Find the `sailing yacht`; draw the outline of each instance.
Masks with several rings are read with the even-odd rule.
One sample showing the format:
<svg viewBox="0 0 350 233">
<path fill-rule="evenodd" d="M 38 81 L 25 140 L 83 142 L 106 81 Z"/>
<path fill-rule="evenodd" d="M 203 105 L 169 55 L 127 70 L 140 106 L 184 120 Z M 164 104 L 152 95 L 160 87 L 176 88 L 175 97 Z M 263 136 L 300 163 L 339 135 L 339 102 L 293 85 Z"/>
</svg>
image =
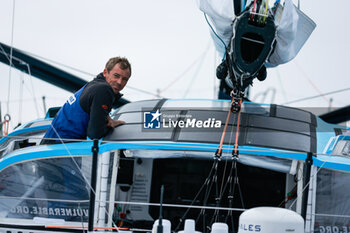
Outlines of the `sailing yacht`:
<svg viewBox="0 0 350 233">
<path fill-rule="evenodd" d="M 222 137 L 231 102 L 224 100 L 185 100 L 162 99 L 135 102 L 124 105 L 113 113 L 113 118 L 128 122 L 115 129 L 98 143 L 98 151 L 96 171 L 91 170 L 93 162 L 92 141 L 85 141 L 52 145 L 39 145 L 42 135 L 49 126 L 51 118 L 30 122 L 1 139 L 0 180 L 0 231 L 5 232 L 73 232 L 86 230 L 89 222 L 89 208 L 94 205 L 93 223 L 94 229 L 115 229 L 137 231 L 141 229 L 150 231 L 154 222 L 159 216 L 161 186 L 164 185 L 163 217 L 171 222 L 171 230 L 181 230 L 185 219 L 195 219 L 197 229 L 203 231 L 215 221 L 228 221 L 230 228 L 238 228 L 238 216 L 246 209 L 263 206 L 288 208 L 305 216 L 308 231 L 323 232 L 330 227 L 340 230 L 347 227 L 348 173 L 350 169 L 349 148 L 349 128 L 326 123 L 318 117 L 304 110 L 275 105 L 267 105 L 248 102 L 243 103 L 239 122 L 237 113 L 233 113 L 228 119 L 226 135 Z M 95 201 L 90 203 L 91 177 L 96 175 Z M 164 127 L 170 122 L 175 127 Z M 220 122 L 220 128 L 215 124 L 210 122 Z"/>
</svg>

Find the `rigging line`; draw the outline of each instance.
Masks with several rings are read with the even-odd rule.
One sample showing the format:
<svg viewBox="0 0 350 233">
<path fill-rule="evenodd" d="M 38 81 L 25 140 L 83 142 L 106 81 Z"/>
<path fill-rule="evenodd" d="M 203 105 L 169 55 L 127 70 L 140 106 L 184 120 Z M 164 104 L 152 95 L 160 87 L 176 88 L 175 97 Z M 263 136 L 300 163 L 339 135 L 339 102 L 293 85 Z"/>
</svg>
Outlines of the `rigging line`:
<svg viewBox="0 0 350 233">
<path fill-rule="evenodd" d="M 75 71 L 85 74 L 91 77 L 95 77 L 96 75 L 93 74 L 85 71 L 68 65 L 52 60 L 27 51 L 23 52 L 27 54 L 50 62 Z M 159 95 L 143 90 L 138 88 L 132 87 L 128 85 L 124 88 L 126 88 L 134 90 L 147 94 L 154 96 L 159 96 Z M 7 57 L 8 57 L 1 45 L 0 45 L 3 52 L 6 56 Z M 21 61 L 24 63 L 26 62 Z"/>
<path fill-rule="evenodd" d="M 88 187 L 90 192 L 91 191 L 92 191 L 96 197 L 96 190 L 93 189 L 90 183 L 85 176 L 82 170 L 79 166 L 78 164 L 71 153 L 70 152 L 68 148 L 62 139 L 53 125 L 51 123 L 52 128 L 55 132 L 58 137 L 58 138 L 61 142 L 65 148 L 65 149 L 69 155 L 69 156 L 72 160 L 76 167 L 80 173 L 81 177 L 82 176 L 85 183 Z M 108 212 L 106 208 L 105 209 L 105 213 L 107 214 L 108 218 L 113 219 L 113 218 L 109 212 Z M 114 222 L 113 220 L 112 223 L 117 229 L 117 227 Z"/>
<path fill-rule="evenodd" d="M 311 181 L 311 179 L 314 179 L 316 175 L 316 179 L 317 177 L 318 172 L 322 169 L 326 162 L 325 160 L 318 168 L 315 166 L 317 168 L 315 174 L 310 175 L 310 179 L 309 181 L 302 190 L 301 193 L 304 193 L 305 189 L 310 185 Z M 297 197 L 292 203 L 288 209 L 291 209 L 296 202 L 297 201 Z M 318 155 L 317 153 L 316 155 Z M 313 164 L 312 166 L 314 166 Z M 304 172 L 304 169 L 303 170 Z"/>
<path fill-rule="evenodd" d="M 184 208 L 203 209 L 209 209 L 213 210 L 217 209 L 224 210 L 229 210 L 233 211 L 242 212 L 246 210 L 247 209 L 237 208 L 220 207 L 206 206 L 188 205 L 172 204 L 168 204 L 165 203 L 161 204 L 165 207 L 180 208 Z M 116 201 L 113 203 L 122 204 L 136 205 L 153 206 L 160 206 L 160 203 L 154 203 L 136 202 L 130 202 Z M 176 229 L 175 231 L 177 231 Z"/>
<path fill-rule="evenodd" d="M 224 129 L 222 133 L 218 150 L 218 154 L 221 154 L 222 153 L 222 149 L 224 141 L 225 136 L 227 129 L 228 124 L 231 113 L 231 109 L 229 109 L 225 124 Z M 232 98 L 230 107 L 233 103 L 234 99 Z"/>
<path fill-rule="evenodd" d="M 238 152 L 238 143 L 239 131 L 240 121 L 241 115 L 241 111 L 240 109 L 238 113 L 237 124 L 236 137 L 235 139 L 234 152 L 236 155 Z M 241 97 L 239 104 L 240 107 L 242 104 L 242 99 Z"/>
<path fill-rule="evenodd" d="M 220 197 L 220 203 L 222 199 L 222 196 L 226 191 L 228 184 L 230 184 L 230 189 L 228 194 L 229 194 L 228 198 L 230 201 L 230 197 L 232 192 L 232 176 L 233 172 L 232 172 L 234 169 L 234 162 L 235 161 L 231 160 L 231 168 L 228 176 L 227 181 L 224 186 L 222 194 Z M 228 210 L 229 212 L 227 216 L 226 217 L 225 223 L 226 221 L 227 223 L 227 218 L 229 214 L 233 212 L 230 210 Z M 219 214 L 219 210 L 218 209 L 217 216 L 215 216 L 215 223 L 217 220 L 217 218 Z M 232 205 L 229 201 L 229 208 L 232 208 Z"/>
<path fill-rule="evenodd" d="M 222 193 L 220 193 L 220 201 L 222 197 L 226 190 L 228 184 L 230 184 L 230 188 L 229 195 L 231 195 L 232 189 L 231 191 L 232 187 L 232 171 L 233 171 L 235 167 L 234 168 L 235 164 L 235 161 L 231 160 L 231 167 L 228 178 L 226 182 Z M 232 137 L 233 132 L 233 128 L 232 127 L 231 135 Z M 223 181 L 222 184 L 220 185 L 223 185 Z M 234 119 L 233 122 L 235 121 Z M 233 206 L 228 206 L 231 207 Z M 226 161 L 228 161 L 227 159 Z M 224 179 L 224 176 L 223 177 Z"/>
<path fill-rule="evenodd" d="M 322 97 L 323 97 L 327 95 L 334 94 L 346 91 L 349 91 L 350 89 L 350 87 L 346 88 L 338 90 L 325 93 L 321 94 L 322 95 L 317 95 L 303 98 L 287 102 L 283 103 L 283 105 L 288 104 L 299 102 L 306 100 Z"/>
<path fill-rule="evenodd" d="M 214 173 L 211 180 L 212 180 L 208 189 L 208 185 L 207 188 L 205 195 L 205 198 L 203 202 L 203 206 L 206 206 L 208 202 L 209 197 L 213 186 L 215 184 L 215 193 L 216 199 L 218 195 L 218 188 L 217 177 L 217 173 L 218 169 L 219 161 L 220 160 L 216 159 L 216 163 Z M 203 229 L 207 228 L 206 227 L 206 220 L 205 209 L 202 209 L 200 213 L 201 214 L 203 215 Z M 213 217 L 214 217 L 218 210 L 215 210 L 214 213 Z M 196 224 L 199 219 L 200 215 L 199 215 L 196 220 Z M 211 225 L 211 222 L 213 221 L 210 221 L 209 225 Z M 218 202 L 218 200 L 217 199 L 214 201 Z M 205 230 L 202 232 L 206 232 Z"/>
<path fill-rule="evenodd" d="M 308 81 L 314 89 L 315 90 L 319 93 L 319 95 L 323 97 L 323 99 L 327 102 L 330 107 L 331 107 L 331 101 L 327 99 L 317 86 L 312 81 L 308 76 L 306 73 L 295 59 L 294 60 L 293 59 L 295 65 L 296 63 L 297 68 L 302 72 L 304 78 L 308 80 Z"/>
<path fill-rule="evenodd" d="M 269 0 L 268 0 L 265 2 L 266 6 L 265 4 L 265 9 L 264 14 L 267 15 L 268 6 L 269 4 Z M 266 17 L 265 15 L 264 22 L 265 22 Z"/>
<path fill-rule="evenodd" d="M 221 205 L 222 197 L 225 192 L 227 188 L 228 182 L 229 184 L 231 180 L 232 182 L 232 168 L 233 164 L 231 160 L 231 168 L 226 182 L 224 186 L 223 190 L 220 194 L 220 205 L 218 207 Z M 215 216 L 215 222 L 216 222 L 219 215 L 219 211 L 218 209 L 217 216 Z M 223 187 L 223 183 L 222 181 L 222 185 Z M 226 166 L 226 162 L 225 165 Z M 226 167 L 224 168 L 226 169 Z M 224 176 L 223 177 L 224 179 Z"/>
<path fill-rule="evenodd" d="M 13 66 L 12 60 L 15 60 L 19 62 L 21 66 L 22 65 L 27 65 L 29 64 L 20 59 L 16 57 L 14 57 L 10 58 L 9 54 L 5 51 L 1 44 L 0 43 L 1 53 L 2 54 L 5 56 L 8 61 L 11 67 L 11 63 Z M 12 50 L 12 47 L 11 48 Z"/>
<path fill-rule="evenodd" d="M 73 161 L 74 164 L 81 174 L 86 184 L 89 188 L 89 190 L 92 190 L 96 196 L 95 190 L 92 189 L 90 182 L 88 182 L 87 178 L 85 176 L 79 166 L 75 160 L 73 156 L 66 145 L 67 144 L 63 141 L 66 140 L 61 138 L 61 137 L 53 125 L 51 123 L 52 128 L 55 132 L 55 133 L 58 137 L 59 140 L 64 147 L 67 152 L 69 156 Z M 58 138 L 54 139 L 57 140 L 57 139 Z"/>
<path fill-rule="evenodd" d="M 282 80 L 281 75 L 279 69 L 279 67 L 276 67 L 275 69 L 277 76 L 277 77 L 279 83 L 280 89 L 282 92 L 283 97 L 286 103 L 288 100 L 286 93 L 286 92 L 282 83 Z"/>
<path fill-rule="evenodd" d="M 225 192 L 225 188 L 223 191 L 224 181 L 226 172 L 227 164 L 228 160 L 225 161 L 224 169 L 223 173 L 222 180 L 220 188 L 220 192 L 218 196 L 217 194 L 218 201 L 216 205 L 218 208 L 221 204 L 222 196 L 223 192 Z M 212 222 L 215 221 L 216 223 L 219 216 L 219 210 L 216 210 L 214 213 L 212 220 Z"/>
<path fill-rule="evenodd" d="M 213 165 L 214 171 L 214 175 L 210 177 L 208 176 L 209 179 L 206 186 L 206 189 L 203 201 L 203 206 L 206 206 L 207 204 L 214 180 L 215 176 L 217 173 L 218 159 L 215 159 L 213 163 L 214 167 Z M 206 216 L 205 215 L 205 208 L 201 209 L 200 213 L 197 217 L 195 221 L 195 223 L 197 223 L 200 217 L 203 216 L 203 229 L 205 229 L 206 228 L 205 223 Z"/>
<path fill-rule="evenodd" d="M 32 89 L 32 93 L 34 102 L 37 115 L 38 119 L 39 118 L 39 114 L 38 105 L 36 99 L 34 87 L 32 80 L 34 78 L 32 78 L 30 66 L 27 64 L 26 64 L 28 71 L 29 76 Z M 45 116 L 45 111 L 44 114 Z"/>
<path fill-rule="evenodd" d="M 229 201 L 229 208 L 232 207 L 232 204 L 234 192 L 234 186 L 232 184 L 233 180 L 233 176 L 232 175 L 236 165 L 235 163 L 236 162 L 232 160 L 230 172 L 230 175 L 228 181 L 226 185 L 229 183 L 230 187 L 229 185 L 229 191 L 228 195 Z M 227 223 L 229 215 L 232 219 L 232 211 L 229 210 L 228 215 L 226 215 L 225 222 Z M 233 224 L 233 221 L 230 223 Z"/>
<path fill-rule="evenodd" d="M 2 55 L 3 53 L 4 55 L 7 59 L 9 62 L 10 64 L 11 61 L 9 56 L 8 53 L 6 53 L 4 49 L 0 43 L 0 47 L 2 51 Z"/>
<path fill-rule="evenodd" d="M 224 187 L 224 180 L 226 172 L 227 164 L 228 160 L 225 160 L 225 165 L 223 174 L 222 179 L 220 194 L 220 201 L 221 201 L 223 194 L 225 191 L 227 187 L 228 179 Z M 231 146 L 232 137 L 233 135 L 234 127 L 232 127 L 231 134 L 230 132 L 229 146 Z M 233 115 L 233 126 L 234 124 L 235 121 L 236 115 Z M 233 173 L 230 170 L 230 174 Z M 229 175 L 229 176 L 230 178 L 231 176 Z"/>
<path fill-rule="evenodd" d="M 160 90 L 159 89 L 159 94 L 167 90 L 168 89 L 174 84 L 182 78 L 183 78 L 186 73 L 189 72 L 194 65 L 198 62 L 199 62 L 202 57 L 206 52 L 207 54 L 207 51 L 205 51 L 199 55 L 183 72 L 179 75 L 175 77 L 171 83 L 170 83 L 164 88 Z"/>
<path fill-rule="evenodd" d="M 148 91 L 143 90 L 138 88 L 132 87 L 128 85 L 126 85 L 125 88 L 137 91 L 143 93 L 154 96 L 155 97 L 159 97 L 157 98 L 161 97 L 159 98 L 164 98 L 164 96 L 158 94 L 152 93 Z"/>
<path fill-rule="evenodd" d="M 20 85 L 19 92 L 20 90 L 19 96 L 20 94 L 19 98 L 20 102 L 19 100 L 19 118 L 18 122 L 21 123 L 22 121 L 22 106 L 23 100 L 22 102 L 23 98 L 23 86 L 24 82 L 23 78 L 23 74 L 21 71 L 20 80 Z"/>
<path fill-rule="evenodd" d="M 11 45 L 10 54 L 10 58 L 9 63 L 10 61 L 9 74 L 8 90 L 8 94 L 7 99 L 8 100 L 7 105 L 7 113 L 9 113 L 10 112 L 9 107 L 10 94 L 11 84 L 11 76 L 13 63 L 12 65 L 13 46 L 14 28 L 15 10 L 15 0 L 13 0 L 13 5 L 12 20 L 11 37 Z"/>
<path fill-rule="evenodd" d="M 80 229 L 85 230 L 83 229 L 88 229 L 88 226 L 83 226 L 83 223 L 82 226 L 49 226 L 45 225 L 45 228 L 50 229 L 61 229 L 59 228 L 68 229 Z M 95 227 L 92 229 L 97 230 L 117 230 L 128 231 L 132 231 L 133 228 L 129 228 L 117 227 L 118 228 L 112 227 Z M 150 232 L 152 230 L 146 230 Z"/>
<path fill-rule="evenodd" d="M 268 16 L 268 10 L 269 0 L 265 1 L 265 9 L 264 14 L 267 15 L 263 17 L 263 23 L 265 24 L 266 19 Z"/>
<path fill-rule="evenodd" d="M 209 48 L 210 46 L 210 42 L 209 42 L 204 54 L 201 58 L 201 59 L 198 64 L 194 74 L 189 85 L 188 85 L 187 89 L 184 94 L 182 98 L 186 98 L 186 97 L 192 86 L 195 80 L 198 76 L 200 69 L 208 53 Z"/>
<path fill-rule="evenodd" d="M 218 150 L 215 155 L 215 159 L 218 160 L 221 158 L 222 152 L 222 146 L 226 133 L 229 120 L 231 112 L 231 108 L 229 108 L 229 112 L 226 120 L 224 130 L 222 134 L 220 142 L 220 146 Z M 222 192 L 223 183 L 222 183 L 220 193 L 219 195 L 218 189 L 218 185 L 217 181 L 215 182 L 216 186 L 216 206 L 219 206 L 221 202 Z M 213 219 L 217 219 L 219 213 L 218 210 L 215 210 L 214 215 L 213 215 L 209 225 L 215 220 Z M 216 165 L 215 173 L 213 178 L 214 180 L 214 177 L 217 178 L 217 166 L 219 165 Z M 203 211 L 203 222 L 205 222 L 205 216 Z M 232 127 L 232 129 L 230 137 L 232 137 L 233 129 L 235 127 Z M 231 106 L 232 106 L 234 99 L 234 97 L 232 97 L 232 101 Z M 211 190 L 212 189 L 210 189 L 208 194 L 208 196 Z M 224 176 L 222 181 L 223 182 L 224 178 Z M 206 203 L 203 204 L 206 205 Z M 205 227 L 204 224 L 203 227 Z M 225 168 L 226 170 L 226 165 Z"/>
<path fill-rule="evenodd" d="M 40 56 L 36 54 L 25 51 L 27 52 L 24 52 L 30 55 L 50 62 L 61 66 L 78 72 L 85 74 L 91 77 L 95 77 L 96 75 L 93 74 L 77 68 L 61 63 L 44 57 Z M 147 94 L 155 96 L 157 96 L 156 94 L 143 90 L 133 87 L 127 86 L 125 87 L 131 89 Z"/>
<path fill-rule="evenodd" d="M 208 175 L 208 176 L 203 183 L 203 184 L 192 201 L 188 207 L 187 205 L 187 209 L 184 214 L 179 220 L 179 222 L 176 228 L 175 227 L 175 232 L 177 232 L 177 231 L 181 225 L 183 221 L 187 215 L 190 209 L 192 208 L 196 208 L 197 207 L 192 207 L 194 203 L 197 199 L 208 182 L 210 182 L 210 178 L 215 166 L 215 161 L 214 161 L 211 169 Z M 163 204 L 163 206 L 166 206 L 166 204 Z M 117 202 L 120 203 L 122 202 Z"/>
<path fill-rule="evenodd" d="M 230 206 L 231 208 L 234 193 L 235 191 L 235 186 L 237 185 L 240 197 L 242 208 L 244 208 L 244 204 L 243 197 L 240 186 L 238 176 L 237 162 L 238 158 L 238 145 L 239 131 L 240 127 L 241 113 L 242 113 L 241 108 L 243 100 L 243 98 L 240 98 L 238 105 L 240 107 L 238 111 L 237 121 L 236 134 L 234 149 L 232 154 L 233 162 L 232 160 L 233 166 L 233 168 L 235 172 L 234 182 L 232 188 L 232 175 L 230 178 L 230 190 L 228 198 L 229 198 L 230 202 Z M 232 214 L 233 213 L 229 212 L 225 221 L 229 220 L 228 219 L 228 215 L 229 217 L 230 215 L 232 220 Z"/>
<path fill-rule="evenodd" d="M 174 204 L 168 204 L 164 203 L 162 204 L 164 207 L 179 208 L 186 208 L 203 209 L 222 210 L 226 211 L 228 210 L 242 212 L 246 210 L 247 209 L 241 208 L 217 207 L 209 206 L 188 205 Z M 88 200 L 68 200 L 60 199 L 40 198 L 22 197 L 4 196 L 0 196 L 0 199 L 12 199 L 21 200 L 42 201 L 49 201 L 58 202 L 79 203 L 87 203 L 90 201 Z M 150 203 L 140 202 L 120 201 L 117 200 L 113 202 L 116 204 L 135 205 L 148 206 L 160 206 L 160 203 Z M 96 200 L 96 202 L 99 202 L 110 203 L 109 201 Z"/>
<path fill-rule="evenodd" d="M 24 102 L 29 102 L 33 101 L 33 99 L 31 96 L 30 98 L 14 99 L 9 102 L 12 103 L 20 103 L 21 101 Z M 48 97 L 51 99 L 58 100 L 63 101 L 61 100 L 65 101 L 67 99 L 62 97 L 63 98 Z M 32 94 L 30 89 L 24 84 L 23 86 L 25 87 L 28 92 L 30 92 L 30 94 Z M 7 103 L 7 101 L 2 101 L 2 103 Z M 47 96 L 46 98 L 48 99 Z"/>
<path fill-rule="evenodd" d="M 8 61 L 10 65 L 11 63 L 11 61 L 14 60 L 18 61 L 20 64 L 21 65 L 27 64 L 27 63 L 20 59 L 16 57 L 12 57 L 12 58 L 11 60 L 8 53 L 6 53 L 6 52 L 2 46 L 1 45 L 0 43 L 0 47 L 2 51 L 1 50 L 1 54 L 3 54 L 6 58 Z M 13 66 L 13 63 L 12 64 Z"/>
<path fill-rule="evenodd" d="M 255 10 L 256 6 L 257 0 L 254 0 L 253 8 L 252 9 L 251 13 L 255 13 L 257 11 Z M 255 15 L 251 14 L 251 20 L 253 20 L 254 16 Z"/>
<path fill-rule="evenodd" d="M 97 76 L 93 74 L 77 68 L 61 63 L 48 58 L 43 57 L 33 53 L 25 51 L 26 54 L 39 58 L 43 60 L 45 60 L 54 64 L 59 65 L 66 68 L 76 71 L 89 76 L 93 77 Z"/>
<path fill-rule="evenodd" d="M 350 215 L 344 215 L 330 214 L 324 214 L 320 213 L 316 214 L 315 212 L 315 214 L 311 213 L 309 214 L 316 216 L 332 217 L 339 217 L 346 218 L 350 218 Z"/>
<path fill-rule="evenodd" d="M 243 197 L 240 186 L 238 176 L 238 170 L 236 166 L 235 169 L 235 181 L 237 185 L 240 197 L 242 208 L 245 208 Z"/>
</svg>

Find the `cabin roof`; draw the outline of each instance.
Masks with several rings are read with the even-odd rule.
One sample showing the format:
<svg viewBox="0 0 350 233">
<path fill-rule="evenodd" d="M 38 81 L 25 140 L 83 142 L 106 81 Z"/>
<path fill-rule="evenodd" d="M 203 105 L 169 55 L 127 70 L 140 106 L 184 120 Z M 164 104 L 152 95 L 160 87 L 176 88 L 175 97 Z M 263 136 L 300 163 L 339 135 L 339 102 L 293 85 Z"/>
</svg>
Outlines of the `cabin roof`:
<svg viewBox="0 0 350 233">
<path fill-rule="evenodd" d="M 151 152 L 167 151 L 162 156 L 169 157 L 174 157 L 178 151 L 191 151 L 190 156 L 200 156 L 207 159 L 212 158 L 218 148 L 223 129 L 230 105 L 230 101 L 216 100 L 164 100 L 157 100 L 141 101 L 128 104 L 112 114 L 115 119 L 124 120 L 126 124 L 115 128 L 100 144 L 100 153 L 120 149 L 127 149 L 131 151 L 144 150 Z M 350 171 L 350 162 L 349 155 L 343 152 L 350 144 L 350 136 L 347 128 L 326 123 L 311 113 L 303 110 L 275 105 L 268 105 L 245 102 L 242 107 L 241 123 L 238 141 L 240 154 L 282 158 L 290 160 L 294 159 L 305 160 L 308 152 L 315 154 L 314 165 L 329 168 Z M 0 170 L 13 164 L 26 160 L 73 155 L 87 155 L 91 154 L 92 141 L 72 143 L 64 145 L 49 145 L 35 146 L 14 151 L 0 159 Z M 158 112 L 165 121 L 185 121 L 202 120 L 201 124 L 189 128 L 177 126 L 173 127 L 148 129 L 144 127 L 145 122 L 144 113 Z M 11 133 L 8 137 L 28 134 L 32 131 L 38 130 L 43 131 L 49 126 L 47 122 L 42 125 L 35 120 L 35 124 L 29 124 Z M 234 147 L 235 133 L 227 133 L 223 145 L 223 157 L 229 158 Z M 237 131 L 237 114 L 231 114 L 228 130 L 233 132 Z M 220 121 L 220 127 L 203 127 L 204 122 L 209 120 L 211 122 Z M 1 146 L 8 142 L 7 138 L 2 138 Z"/>
</svg>

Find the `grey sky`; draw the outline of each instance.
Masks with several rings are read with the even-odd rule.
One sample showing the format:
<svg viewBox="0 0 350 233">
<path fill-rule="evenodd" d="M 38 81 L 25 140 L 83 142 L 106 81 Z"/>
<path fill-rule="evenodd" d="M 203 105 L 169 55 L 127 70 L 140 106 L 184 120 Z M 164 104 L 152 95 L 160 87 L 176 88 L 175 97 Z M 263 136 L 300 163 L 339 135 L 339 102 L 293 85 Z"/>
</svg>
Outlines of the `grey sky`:
<svg viewBox="0 0 350 233">
<path fill-rule="evenodd" d="M 73 0 L 16 0 L 13 32 L 13 46 L 48 59 L 94 74 L 101 72 L 108 58 L 119 55 L 128 57 L 133 67 L 133 73 L 128 86 L 154 93 L 159 89 L 161 96 L 169 98 L 214 98 L 217 82 L 214 74 L 218 58 L 209 34 L 209 29 L 202 14 L 193 0 L 152 0 L 148 1 L 134 0 Z M 320 1 L 301 1 L 301 9 L 316 22 L 317 26 L 310 38 L 295 59 L 287 64 L 268 70 L 268 79 L 262 82 L 255 81 L 251 93 L 252 100 L 259 93 L 270 88 L 276 89 L 276 96 L 272 102 L 279 104 L 301 98 L 350 87 L 348 68 L 350 64 L 349 54 L 350 48 L 348 41 L 350 34 L 347 26 L 343 26 L 347 21 L 346 0 Z M 47 107 L 62 105 L 70 94 L 40 80 L 32 79 L 16 70 L 12 70 L 10 89 L 10 113 L 13 119 L 12 128 L 19 121 L 26 121 L 44 116 L 41 97 L 46 96 Z M 11 44 L 13 0 L 0 0 L 0 41 L 9 45 Z M 350 91 L 298 103 L 289 106 L 327 107 L 331 97 L 333 106 L 343 106 L 349 104 Z M 2 82 L 0 95 L 2 114 L 7 113 L 9 67 L 0 63 L 0 73 Z M 124 97 L 132 101 L 154 98 L 155 97 L 129 88 L 124 88 Z M 91 76 L 79 74 L 83 79 L 92 80 Z M 36 98 L 38 114 L 33 100 L 33 92 Z M 23 92 L 20 84 L 21 76 L 24 81 Z M 22 109 L 18 103 L 23 98 Z M 267 96 L 265 102 L 270 102 L 271 98 Z"/>
</svg>

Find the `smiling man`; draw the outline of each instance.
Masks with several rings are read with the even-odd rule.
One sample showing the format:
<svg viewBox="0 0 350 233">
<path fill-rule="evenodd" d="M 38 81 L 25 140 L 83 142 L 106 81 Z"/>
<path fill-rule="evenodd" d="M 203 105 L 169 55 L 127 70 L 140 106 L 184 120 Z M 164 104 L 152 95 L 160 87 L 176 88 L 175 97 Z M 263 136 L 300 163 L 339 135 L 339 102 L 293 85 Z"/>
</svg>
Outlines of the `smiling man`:
<svg viewBox="0 0 350 233">
<path fill-rule="evenodd" d="M 60 140 L 50 140 L 50 138 L 73 139 L 86 139 L 87 136 L 92 139 L 99 139 L 107 134 L 109 130 L 125 123 L 126 122 L 110 119 L 109 114 L 113 105 L 119 100 L 122 95 L 120 92 L 126 85 L 131 75 L 131 66 L 128 60 L 122 57 L 115 57 L 110 59 L 106 64 L 104 71 L 74 94 L 67 101 L 57 114 L 51 125 L 44 137 L 42 144 L 60 143 Z"/>
</svg>

